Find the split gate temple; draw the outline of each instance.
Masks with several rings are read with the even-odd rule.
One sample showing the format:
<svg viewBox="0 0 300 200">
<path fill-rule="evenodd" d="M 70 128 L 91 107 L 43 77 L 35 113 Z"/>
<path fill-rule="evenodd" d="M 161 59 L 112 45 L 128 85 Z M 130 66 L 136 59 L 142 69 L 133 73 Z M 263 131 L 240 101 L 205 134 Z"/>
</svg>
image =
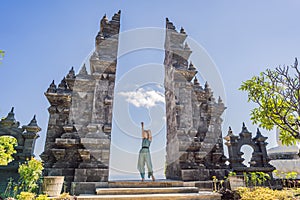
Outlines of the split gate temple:
<svg viewBox="0 0 300 200">
<path fill-rule="evenodd" d="M 84 65 L 76 76 L 73 67 L 63 80 L 57 86 L 52 82 L 45 94 L 50 104 L 49 110 L 49 121 L 44 152 L 41 156 L 45 166 L 45 175 L 64 175 L 68 190 L 74 189 L 76 193 L 85 193 L 94 192 L 96 187 L 104 187 L 108 184 L 110 148 L 112 128 L 112 119 L 116 68 L 120 26 L 120 10 L 109 21 L 105 15 L 101 20 L 100 30 L 96 37 L 95 44 L 95 50 L 90 59 L 90 74 Z M 210 180 L 212 176 L 223 177 L 228 166 L 224 164 L 225 160 L 223 149 L 221 126 L 222 121 L 221 116 L 225 108 L 221 99 L 215 100 L 212 92 L 207 83 L 202 87 L 195 76 L 197 72 L 189 58 L 192 52 L 185 40 L 187 36 L 182 28 L 178 33 L 171 22 L 167 18 L 166 23 L 165 54 L 165 88 L 167 133 L 166 178 L 173 180 L 191 181 Z"/>
</svg>

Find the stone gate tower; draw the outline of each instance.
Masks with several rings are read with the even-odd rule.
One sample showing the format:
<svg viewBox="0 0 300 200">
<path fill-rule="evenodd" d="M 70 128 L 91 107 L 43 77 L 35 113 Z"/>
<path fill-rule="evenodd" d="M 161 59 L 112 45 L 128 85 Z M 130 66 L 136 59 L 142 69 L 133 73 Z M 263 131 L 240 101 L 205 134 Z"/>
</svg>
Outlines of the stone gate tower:
<svg viewBox="0 0 300 200">
<path fill-rule="evenodd" d="M 57 87 L 53 81 L 45 94 L 50 104 L 49 111 L 49 120 L 46 140 L 44 152 L 41 156 L 45 166 L 45 175 L 63 175 L 67 184 L 67 191 L 73 190 L 76 193 L 95 193 L 95 187 L 102 186 L 108 182 L 108 176 L 111 134 L 112 120 L 112 111 L 118 48 L 118 36 L 120 28 L 120 11 L 109 21 L 106 15 L 101 19 L 100 26 L 100 30 L 95 39 L 95 50 L 90 59 L 90 73 L 87 72 L 85 64 L 76 76 L 73 67 L 70 71 Z"/>
<path fill-rule="evenodd" d="M 166 107 L 167 137 L 166 178 L 171 179 L 177 179 L 186 181 L 197 180 L 211 180 L 211 176 L 224 177 L 225 171 L 227 167 L 224 163 L 226 160 L 224 155 L 222 139 L 221 125 L 222 121 L 221 116 L 225 108 L 220 98 L 216 103 L 212 91 L 206 82 L 204 89 L 199 83 L 196 77 L 196 70 L 191 61 L 189 64 L 188 59 L 192 52 L 185 41 L 187 36 L 183 28 L 178 33 L 175 29 L 174 25 L 166 18 L 165 58 L 164 62 L 165 68 L 165 93 Z"/>
</svg>

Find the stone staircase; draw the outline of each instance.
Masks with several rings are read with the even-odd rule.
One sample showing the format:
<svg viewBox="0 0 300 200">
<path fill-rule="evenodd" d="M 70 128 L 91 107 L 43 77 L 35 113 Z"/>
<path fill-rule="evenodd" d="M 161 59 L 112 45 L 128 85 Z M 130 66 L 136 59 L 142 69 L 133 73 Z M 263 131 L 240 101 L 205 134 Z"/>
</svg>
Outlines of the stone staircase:
<svg viewBox="0 0 300 200">
<path fill-rule="evenodd" d="M 108 188 L 96 188 L 96 194 L 92 195 L 81 195 L 76 198 L 79 200 L 99 200 L 103 199 L 112 200 L 175 200 L 194 200 L 198 199 L 205 200 L 221 200 L 221 194 L 215 193 L 208 191 L 199 191 L 198 187 L 191 186 L 191 184 L 185 184 L 184 182 L 178 181 L 159 180 L 154 182 L 150 181 L 141 182 L 139 181 L 113 181 L 108 183 Z"/>
</svg>

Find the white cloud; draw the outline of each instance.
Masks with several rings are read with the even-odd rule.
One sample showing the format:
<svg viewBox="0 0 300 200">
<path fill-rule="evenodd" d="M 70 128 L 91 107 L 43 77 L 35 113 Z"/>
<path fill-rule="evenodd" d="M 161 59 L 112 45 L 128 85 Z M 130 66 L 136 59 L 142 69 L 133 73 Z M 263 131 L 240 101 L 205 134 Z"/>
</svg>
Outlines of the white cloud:
<svg viewBox="0 0 300 200">
<path fill-rule="evenodd" d="M 126 99 L 126 101 L 132 104 L 137 107 L 144 107 L 148 108 L 156 106 L 159 103 L 165 103 L 165 98 L 164 94 L 158 91 L 152 90 L 146 90 L 142 88 L 141 88 L 136 91 L 126 92 L 119 92 L 119 95 L 124 96 Z"/>
</svg>

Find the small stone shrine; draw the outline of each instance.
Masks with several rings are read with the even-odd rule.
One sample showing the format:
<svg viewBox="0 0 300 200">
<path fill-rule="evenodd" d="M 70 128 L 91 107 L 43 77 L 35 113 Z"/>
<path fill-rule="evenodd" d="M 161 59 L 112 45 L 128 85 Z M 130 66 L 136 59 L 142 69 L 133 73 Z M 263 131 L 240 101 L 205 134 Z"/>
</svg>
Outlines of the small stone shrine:
<svg viewBox="0 0 300 200">
<path fill-rule="evenodd" d="M 0 121 L 0 136 L 8 136 L 13 137 L 17 140 L 17 144 L 15 147 L 16 152 L 13 156 L 13 161 L 6 166 L 0 166 L 0 193 L 5 191 L 6 186 L 9 178 L 13 178 L 16 182 L 19 176 L 18 171 L 19 165 L 24 163 L 27 160 L 34 156 L 34 149 L 36 140 L 39 136 L 37 133 L 41 131 L 41 128 L 37 124 L 35 115 L 28 125 L 24 125 L 20 128 L 20 124 L 15 118 L 14 108 L 12 108 L 8 115 Z"/>
<path fill-rule="evenodd" d="M 225 143 L 228 148 L 230 167 L 231 170 L 237 173 L 237 175 L 243 175 L 243 172 L 265 172 L 272 176 L 271 172 L 276 169 L 269 163 L 270 159 L 268 156 L 266 148 L 267 142 L 266 143 L 267 138 L 262 135 L 259 129 L 257 129 L 256 136 L 252 138 L 252 133 L 248 131 L 248 129 L 243 122 L 242 131 L 238 135 L 234 135 L 230 127 L 229 128 L 228 135 L 223 138 L 227 141 Z M 243 164 L 244 158 L 242 158 L 243 153 L 241 151 L 241 147 L 244 145 L 248 145 L 254 149 L 250 162 L 250 167 L 248 167 Z"/>
</svg>

